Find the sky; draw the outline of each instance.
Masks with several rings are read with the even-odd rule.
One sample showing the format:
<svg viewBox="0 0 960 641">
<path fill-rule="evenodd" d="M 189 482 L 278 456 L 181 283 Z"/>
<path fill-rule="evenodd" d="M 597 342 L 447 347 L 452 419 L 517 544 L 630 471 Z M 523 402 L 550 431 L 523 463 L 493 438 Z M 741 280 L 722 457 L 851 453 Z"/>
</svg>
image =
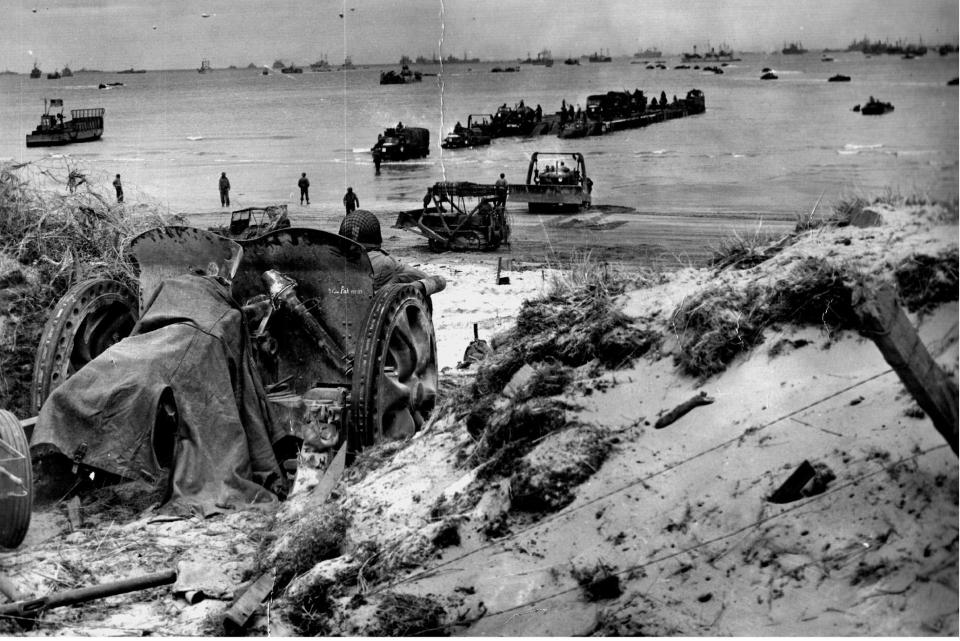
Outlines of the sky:
<svg viewBox="0 0 960 641">
<path fill-rule="evenodd" d="M 514 60 L 549 48 L 555 58 L 585 55 L 602 49 L 621 57 L 650 46 L 671 54 L 726 45 L 737 51 L 774 51 L 795 40 L 809 49 L 844 48 L 856 38 L 941 44 L 958 42 L 958 0 L 299 0 L 0 0 L 0 70 L 27 72 L 36 60 L 44 71 L 62 67 L 114 70 L 130 68 L 161 69 L 195 68 L 206 58 L 216 67 L 272 64 L 275 59 L 306 65 L 323 57 L 338 65 L 348 54 L 356 64 L 397 64 L 401 55 L 467 55 L 488 60 Z"/>
</svg>

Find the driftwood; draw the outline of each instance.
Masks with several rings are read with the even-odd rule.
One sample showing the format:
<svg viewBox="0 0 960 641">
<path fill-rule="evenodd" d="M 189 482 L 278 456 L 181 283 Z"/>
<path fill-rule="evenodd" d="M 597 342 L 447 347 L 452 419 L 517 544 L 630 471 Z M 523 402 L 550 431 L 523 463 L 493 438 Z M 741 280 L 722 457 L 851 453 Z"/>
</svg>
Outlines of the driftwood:
<svg viewBox="0 0 960 641">
<path fill-rule="evenodd" d="M 661 429 L 671 424 L 683 416 L 694 408 L 698 406 L 710 404 L 715 400 L 711 397 L 707 396 L 706 392 L 701 391 L 701 393 L 685 401 L 659 418 L 655 424 L 653 429 Z"/>
<path fill-rule="evenodd" d="M 891 286 L 886 285 L 872 291 L 861 283 L 854 286 L 852 299 L 853 307 L 859 318 L 863 333 L 874 341 L 886 361 L 896 372 L 908 390 L 923 410 L 930 416 L 937 431 L 943 436 L 954 452 L 958 453 L 958 388 L 956 383 L 941 369 L 921 341 L 916 331 L 896 301 L 896 296 Z"/>
</svg>

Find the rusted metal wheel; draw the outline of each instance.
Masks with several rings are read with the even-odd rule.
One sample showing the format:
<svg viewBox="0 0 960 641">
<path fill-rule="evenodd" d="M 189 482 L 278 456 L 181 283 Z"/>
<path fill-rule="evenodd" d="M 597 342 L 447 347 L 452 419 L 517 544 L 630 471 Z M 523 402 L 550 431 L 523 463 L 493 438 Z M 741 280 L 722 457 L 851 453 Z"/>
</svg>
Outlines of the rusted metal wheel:
<svg viewBox="0 0 960 641">
<path fill-rule="evenodd" d="M 419 429 L 433 410 L 437 398 L 438 376 L 436 357 L 436 342 L 429 299 L 419 286 L 410 284 L 391 284 L 378 291 L 365 325 L 355 354 L 351 404 L 353 408 L 350 447 L 352 451 L 386 440 L 410 436 Z"/>
<path fill-rule="evenodd" d="M 14 414 L 6 410 L 0 410 L 0 474 L 4 478 L 0 478 L 0 547 L 12 549 L 20 545 L 27 533 L 30 524 L 33 500 L 32 470 L 28 442 L 22 426 Z"/>
<path fill-rule="evenodd" d="M 83 281 L 73 286 L 56 305 L 44 328 L 35 363 L 31 397 L 32 412 L 37 413 L 51 392 L 74 373 L 110 346 L 129 335 L 138 317 L 138 302 L 136 294 L 130 287 L 116 280 L 99 278 Z"/>
</svg>

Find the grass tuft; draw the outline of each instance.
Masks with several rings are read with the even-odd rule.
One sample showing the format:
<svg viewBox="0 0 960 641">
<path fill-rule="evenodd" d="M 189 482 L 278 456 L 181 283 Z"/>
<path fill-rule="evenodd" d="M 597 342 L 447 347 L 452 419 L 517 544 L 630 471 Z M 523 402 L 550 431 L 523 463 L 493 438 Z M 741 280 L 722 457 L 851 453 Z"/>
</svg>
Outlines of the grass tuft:
<svg viewBox="0 0 960 641">
<path fill-rule="evenodd" d="M 386 594 L 380 599 L 375 615 L 376 623 L 372 630 L 365 630 L 365 636 L 403 637 L 408 636 L 446 636 L 446 628 L 444 624 L 446 613 L 444 607 L 435 599 L 431 597 L 391 592 Z"/>
<path fill-rule="evenodd" d="M 942 303 L 958 300 L 958 250 L 954 248 L 933 256 L 920 254 L 911 255 L 900 262 L 894 269 L 894 276 L 900 297 L 909 311 L 928 311 Z"/>
<path fill-rule="evenodd" d="M 764 329 L 779 322 L 800 325 L 821 325 L 831 332 L 841 329 L 858 327 L 858 321 L 853 311 L 847 271 L 821 259 L 809 258 L 791 265 L 790 270 L 774 283 L 762 286 L 753 284 L 741 289 L 723 284 L 709 288 L 684 301 L 674 314 L 673 320 L 680 347 L 675 356 L 675 361 L 687 375 L 704 378 L 723 371 L 736 356 L 749 350 L 762 341 Z"/>
<path fill-rule="evenodd" d="M 276 556 L 270 561 L 263 557 L 257 564 L 260 571 L 266 571 L 268 563 L 272 563 L 276 571 L 276 589 L 280 590 L 290 583 L 294 578 L 310 569 L 318 563 L 341 555 L 349 521 L 346 515 L 338 505 L 328 504 L 323 510 L 298 523 L 296 529 L 288 539 L 289 544 L 277 550 Z"/>
</svg>

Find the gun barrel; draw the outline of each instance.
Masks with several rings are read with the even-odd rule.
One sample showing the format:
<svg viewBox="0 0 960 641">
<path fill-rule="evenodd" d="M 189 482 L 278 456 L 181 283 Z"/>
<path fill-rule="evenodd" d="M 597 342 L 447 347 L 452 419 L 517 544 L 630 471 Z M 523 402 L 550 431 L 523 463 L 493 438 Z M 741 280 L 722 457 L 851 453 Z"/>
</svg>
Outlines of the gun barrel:
<svg viewBox="0 0 960 641">
<path fill-rule="evenodd" d="M 0 606 L 0 616 L 16 616 L 25 617 L 32 616 L 44 610 L 80 603 L 125 593 L 171 584 L 176 581 L 177 575 L 176 570 L 166 570 L 161 572 L 120 580 L 115 582 L 58 592 L 42 597 L 21 601 Z"/>
</svg>

